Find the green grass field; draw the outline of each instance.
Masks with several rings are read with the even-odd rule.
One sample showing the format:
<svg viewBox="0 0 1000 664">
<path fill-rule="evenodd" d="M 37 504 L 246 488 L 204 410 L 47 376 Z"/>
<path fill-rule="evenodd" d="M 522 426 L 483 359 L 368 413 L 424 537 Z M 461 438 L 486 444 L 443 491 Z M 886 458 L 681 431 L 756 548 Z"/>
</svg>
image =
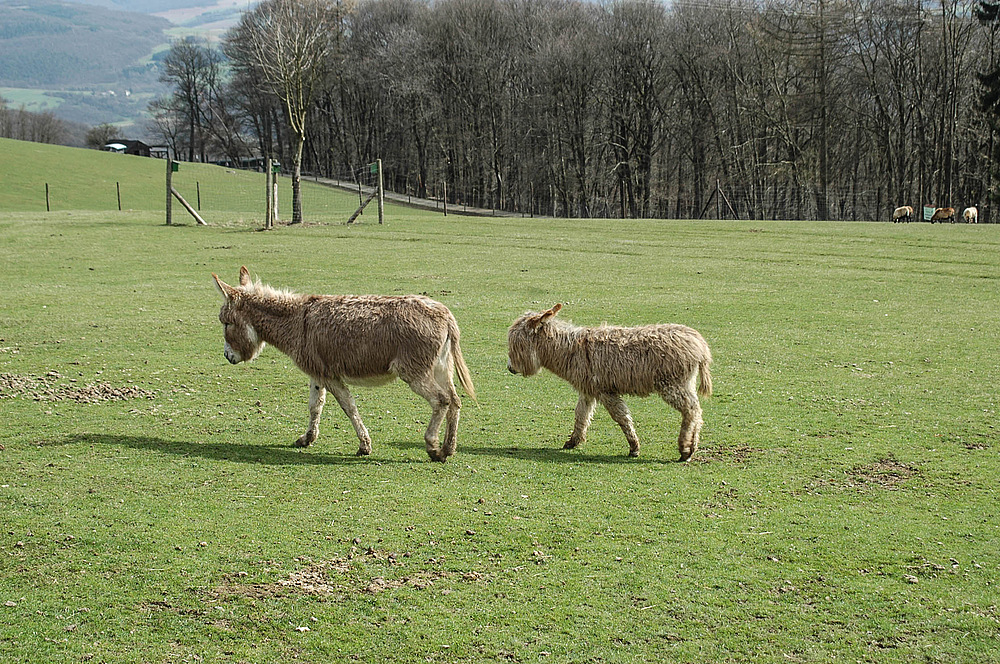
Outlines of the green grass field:
<svg viewBox="0 0 1000 664">
<path fill-rule="evenodd" d="M 4 99 L 11 110 L 18 109 L 22 107 L 29 111 L 38 112 L 55 109 L 62 103 L 61 99 L 48 93 L 48 91 L 35 89 L 0 87 L 0 98 Z"/>
<path fill-rule="evenodd" d="M 70 213 L 84 211 L 119 213 L 119 196 L 123 212 L 158 212 L 164 220 L 166 165 L 164 160 L 98 151 L 72 148 L 5 139 L 0 139 L 0 212 L 45 212 L 48 185 L 48 211 Z M 257 223 L 262 227 L 265 202 L 264 174 L 195 163 L 180 163 L 178 172 L 172 174 L 172 184 L 181 194 L 209 223 L 242 225 Z M 303 179 L 303 207 L 316 221 L 344 223 L 358 205 L 359 198 Z M 279 186 L 279 217 L 291 218 L 291 187 L 289 178 L 281 178 Z M 173 203 L 173 221 L 176 225 L 194 221 L 175 199 Z"/>
<path fill-rule="evenodd" d="M 307 214 L 308 224 L 263 233 L 251 207 L 205 213 L 212 226 L 164 225 L 156 185 L 162 163 L 149 159 L 149 202 L 128 212 L 31 209 L 4 172 L 0 194 L 0 488 L 0 660 L 7 662 L 996 662 L 1000 634 L 996 417 L 1000 227 L 958 225 L 447 218 L 388 205 L 386 225 L 344 226 L 340 213 Z M 458 454 L 443 465 L 428 461 L 421 436 L 430 409 L 402 384 L 354 391 L 375 445 L 371 458 L 358 459 L 353 428 L 331 400 L 313 448 L 291 447 L 307 424 L 307 379 L 274 348 L 249 365 L 231 366 L 224 360 L 213 271 L 232 283 L 241 264 L 271 285 L 327 293 L 427 293 L 448 305 L 457 317 L 480 402 L 464 401 Z M 643 446 L 641 458 L 628 460 L 623 435 L 601 409 L 582 448 L 564 452 L 576 398 L 570 387 L 548 373 L 529 379 L 506 373 L 505 331 L 516 315 L 557 303 L 576 324 L 679 322 L 698 328 L 713 348 L 715 395 L 706 401 L 701 449 L 689 464 L 674 464 L 679 416 L 657 399 L 628 399 Z M 126 177 L 120 155 L 80 155 L 104 182 Z M 235 176 L 205 167 L 205 180 Z"/>
</svg>

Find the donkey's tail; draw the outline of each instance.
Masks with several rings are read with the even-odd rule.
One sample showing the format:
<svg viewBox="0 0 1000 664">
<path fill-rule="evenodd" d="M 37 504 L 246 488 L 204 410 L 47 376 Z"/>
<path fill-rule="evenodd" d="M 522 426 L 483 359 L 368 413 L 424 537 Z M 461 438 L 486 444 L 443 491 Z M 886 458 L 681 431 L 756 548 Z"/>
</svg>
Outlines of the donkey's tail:
<svg viewBox="0 0 1000 664">
<path fill-rule="evenodd" d="M 711 396 L 713 388 L 711 375 L 710 371 L 711 357 L 708 357 L 700 362 L 699 367 L 699 378 L 698 395 L 705 397 Z"/>
<path fill-rule="evenodd" d="M 473 401 L 477 401 L 475 390 L 469 370 L 464 360 L 459 342 L 460 334 L 457 323 L 453 317 L 449 322 L 449 332 L 448 332 L 450 347 L 459 381 L 464 390 Z"/>
</svg>

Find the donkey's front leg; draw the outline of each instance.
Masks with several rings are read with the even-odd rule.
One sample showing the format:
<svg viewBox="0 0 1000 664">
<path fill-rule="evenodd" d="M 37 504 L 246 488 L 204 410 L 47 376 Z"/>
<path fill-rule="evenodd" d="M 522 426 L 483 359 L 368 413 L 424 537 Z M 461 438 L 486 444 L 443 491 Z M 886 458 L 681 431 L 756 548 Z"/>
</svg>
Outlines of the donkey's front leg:
<svg viewBox="0 0 1000 664">
<path fill-rule="evenodd" d="M 325 403 L 326 389 L 314 379 L 310 379 L 310 395 L 309 402 L 310 420 L 307 432 L 296 441 L 295 445 L 301 447 L 307 447 L 318 438 L 319 430 L 319 424 L 323 408 Z"/>
<path fill-rule="evenodd" d="M 591 422 L 594 410 L 596 406 L 596 398 L 581 393 L 575 411 L 575 417 L 574 428 L 570 438 L 564 445 L 564 449 L 573 449 L 585 441 L 587 430 Z"/>
<path fill-rule="evenodd" d="M 618 394 L 602 394 L 599 398 L 601 402 L 614 420 L 621 428 L 626 438 L 629 445 L 629 457 L 638 457 L 640 447 L 638 438 L 636 434 L 630 412 L 627 406 Z"/>
<path fill-rule="evenodd" d="M 360 442 L 359 448 L 356 454 L 360 456 L 365 456 L 370 454 L 372 450 L 371 438 L 359 414 L 352 395 L 346 385 L 340 379 L 334 379 L 327 382 L 327 388 L 333 393 L 339 404 L 352 423 Z"/>
</svg>

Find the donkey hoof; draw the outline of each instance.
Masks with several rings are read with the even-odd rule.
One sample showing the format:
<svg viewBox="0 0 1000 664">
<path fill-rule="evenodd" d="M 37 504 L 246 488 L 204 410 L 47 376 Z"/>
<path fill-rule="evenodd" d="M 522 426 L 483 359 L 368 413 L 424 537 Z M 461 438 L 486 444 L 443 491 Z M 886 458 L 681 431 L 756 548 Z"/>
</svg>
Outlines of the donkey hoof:
<svg viewBox="0 0 1000 664">
<path fill-rule="evenodd" d="M 316 437 L 310 437 L 307 433 L 297 439 L 294 444 L 297 447 L 309 447 Z"/>
<path fill-rule="evenodd" d="M 691 453 L 686 453 L 688 454 L 682 454 L 678 460 L 679 463 L 685 463 L 689 461 L 692 455 Z"/>
<path fill-rule="evenodd" d="M 574 449 L 579 446 L 579 441 L 575 441 L 571 439 L 572 440 L 568 440 L 563 446 L 563 449 Z"/>
<path fill-rule="evenodd" d="M 635 458 L 639 457 L 639 451 L 637 450 L 630 450 L 627 456 L 630 458 Z"/>
<path fill-rule="evenodd" d="M 371 449 L 362 448 L 358 448 L 360 449 L 356 452 L 356 456 L 367 456 L 371 454 Z"/>
</svg>

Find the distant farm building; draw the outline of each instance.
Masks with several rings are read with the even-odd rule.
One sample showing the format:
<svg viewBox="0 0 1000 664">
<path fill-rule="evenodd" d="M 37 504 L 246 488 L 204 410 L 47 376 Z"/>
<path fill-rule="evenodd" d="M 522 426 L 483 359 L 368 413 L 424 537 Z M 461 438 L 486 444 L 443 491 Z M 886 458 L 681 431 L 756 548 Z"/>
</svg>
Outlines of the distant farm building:
<svg viewBox="0 0 1000 664">
<path fill-rule="evenodd" d="M 104 150 L 117 153 L 128 154 L 147 157 L 151 156 L 151 149 L 149 145 L 137 140 L 115 140 L 104 145 Z"/>
</svg>

